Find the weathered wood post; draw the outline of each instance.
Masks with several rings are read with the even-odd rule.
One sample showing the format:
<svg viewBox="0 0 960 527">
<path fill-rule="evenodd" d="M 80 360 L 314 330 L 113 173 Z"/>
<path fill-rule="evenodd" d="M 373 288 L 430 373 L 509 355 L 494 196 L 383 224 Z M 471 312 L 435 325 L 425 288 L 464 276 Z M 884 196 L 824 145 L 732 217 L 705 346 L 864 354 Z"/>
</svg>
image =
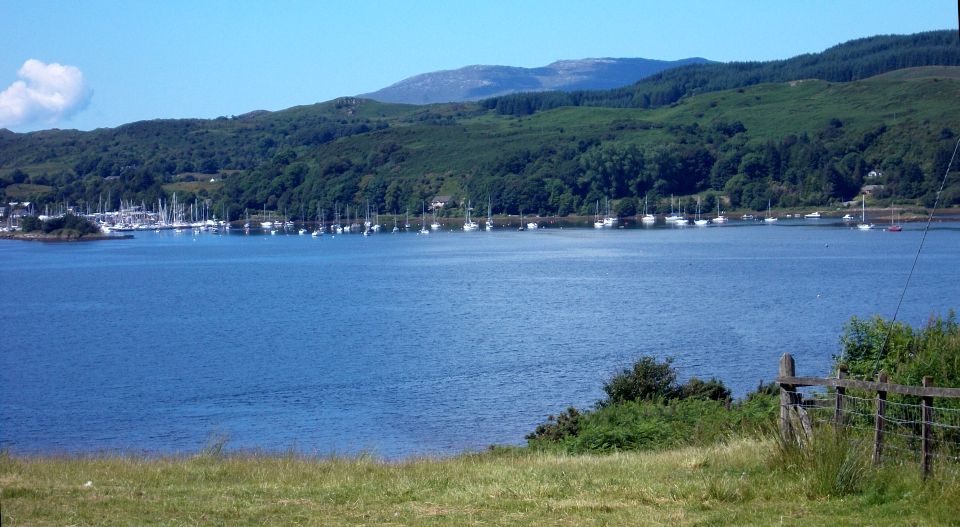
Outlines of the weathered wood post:
<svg viewBox="0 0 960 527">
<path fill-rule="evenodd" d="M 795 439 L 790 418 L 790 413 L 794 398 L 793 399 L 794 386 L 780 382 L 780 414 L 779 421 L 781 438 L 786 443 L 793 443 Z M 780 359 L 779 368 L 779 377 L 783 378 L 795 376 L 795 361 L 789 353 L 784 353 Z"/>
<path fill-rule="evenodd" d="M 836 389 L 836 395 L 835 408 L 834 423 L 838 431 L 843 423 L 844 418 L 843 415 L 843 398 L 845 394 L 845 387 L 839 386 Z M 841 364 L 838 369 L 837 375 L 837 379 L 845 379 L 848 366 Z"/>
<path fill-rule="evenodd" d="M 877 390 L 876 407 L 873 464 L 879 464 L 881 460 L 883 445 L 883 441 L 885 417 L 885 405 L 887 392 L 881 385 Z M 877 382 L 883 384 L 887 383 L 887 374 L 881 370 L 877 377 Z"/>
<path fill-rule="evenodd" d="M 922 396 L 922 451 L 921 468 L 923 480 L 927 478 L 930 472 L 932 433 L 932 426 L 931 428 L 933 399 L 931 396 Z M 932 382 L 932 378 L 926 375 L 922 380 L 922 386 L 926 388 L 931 386 Z"/>
</svg>

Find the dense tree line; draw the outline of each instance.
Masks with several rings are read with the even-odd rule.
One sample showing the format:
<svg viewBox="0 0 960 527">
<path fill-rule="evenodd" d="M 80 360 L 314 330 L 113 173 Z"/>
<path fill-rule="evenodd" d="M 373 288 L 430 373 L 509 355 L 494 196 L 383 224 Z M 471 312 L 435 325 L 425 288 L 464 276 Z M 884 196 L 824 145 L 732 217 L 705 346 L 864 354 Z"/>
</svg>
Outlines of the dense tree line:
<svg viewBox="0 0 960 527">
<path fill-rule="evenodd" d="M 864 148 L 884 141 L 889 131 L 884 124 L 851 142 L 836 140 L 837 129 L 844 125 L 837 119 L 815 135 L 803 133 L 762 141 L 749 140 L 749 132 L 741 122 L 720 122 L 710 127 L 680 126 L 668 128 L 671 140 L 651 146 L 600 140 L 550 144 L 536 149 L 522 148 L 499 156 L 468 174 L 461 175 L 457 199 L 472 196 L 474 205 L 483 206 L 488 198 L 497 213 L 554 215 L 591 214 L 606 199 L 616 200 L 616 212 L 626 215 L 641 213 L 646 198 L 652 212 L 663 212 L 671 207 L 671 196 L 686 196 L 680 206 L 692 213 L 697 202 L 692 195 L 701 194 L 703 210 L 713 210 L 721 198 L 725 207 L 764 210 L 768 205 L 789 207 L 804 206 L 824 207 L 855 198 L 865 183 L 884 184 L 874 192 L 875 198 L 919 199 L 921 204 L 932 205 L 942 170 L 923 168 L 917 158 L 885 158 L 874 180 L 869 174 L 880 167 Z M 414 213 L 439 192 L 441 177 L 391 177 L 390 163 L 403 163 L 405 147 L 386 142 L 362 158 L 340 157 L 318 160 L 277 158 L 253 171 L 229 180 L 222 197 L 236 207 L 257 210 L 263 207 L 313 218 L 322 210 L 330 218 L 336 206 L 402 213 L 408 210 Z M 949 130 L 942 130 L 933 146 L 935 166 L 944 170 L 956 136 Z M 942 204 L 960 204 L 960 194 L 954 188 L 943 194 Z M 463 214 L 457 208 L 445 214 Z"/>
<path fill-rule="evenodd" d="M 904 68 L 938 65 L 943 66 L 960 66 L 960 45 L 955 31 L 935 31 L 903 36 L 877 36 L 850 41 L 828 49 L 820 53 L 801 55 L 790 59 L 764 62 L 746 62 L 694 64 L 667 70 L 648 77 L 631 86 L 609 90 L 594 91 L 522 93 L 488 99 L 481 102 L 482 107 L 507 115 L 527 115 L 564 106 L 587 106 L 621 108 L 654 108 L 672 104 L 687 96 L 774 82 L 784 82 L 800 79 L 817 79 L 835 82 L 849 82 Z"/>
<path fill-rule="evenodd" d="M 234 217 L 264 208 L 294 217 L 316 218 L 321 211 L 330 219 L 336 209 L 371 210 L 415 214 L 443 189 L 456 188 L 454 199 L 469 197 L 481 208 L 489 198 L 496 213 L 553 215 L 590 214 L 606 199 L 614 200 L 617 213 L 629 215 L 641 212 L 646 198 L 651 212 L 662 212 L 674 206 L 670 196 L 685 196 L 680 206 L 692 213 L 696 194 L 701 195 L 703 210 L 713 210 L 721 198 L 725 207 L 763 210 L 768 206 L 825 206 L 854 198 L 865 183 L 883 184 L 874 194 L 877 199 L 918 200 L 919 204 L 932 205 L 940 179 L 948 163 L 956 135 L 952 129 L 930 123 L 924 133 L 930 136 L 921 147 L 893 156 L 871 152 L 886 151 L 906 133 L 881 124 L 862 134 L 847 133 L 843 122 L 835 118 L 815 133 L 800 132 L 775 139 L 755 137 L 740 121 L 719 121 L 705 127 L 698 124 L 655 127 L 667 140 L 642 144 L 613 140 L 571 137 L 537 146 L 522 144 L 490 156 L 467 174 L 398 172 L 414 156 L 410 146 L 382 137 L 365 148 L 316 150 L 311 148 L 270 147 L 273 154 L 251 169 L 239 170 L 225 178 L 218 190 L 179 196 L 181 201 L 209 200 L 217 212 L 228 208 Z M 76 175 L 30 176 L 18 170 L 7 181 L 50 185 L 56 190 L 48 201 L 97 204 L 109 196 L 115 209 L 120 199 L 151 204 L 171 196 L 162 186 L 177 173 L 172 161 L 117 156 L 76 163 Z M 944 205 L 960 204 L 960 193 L 951 185 L 941 198 Z M 883 176 L 870 180 L 870 173 L 878 168 Z M 444 214 L 461 214 L 463 209 L 453 209 Z"/>
<path fill-rule="evenodd" d="M 388 128 L 387 119 L 358 116 L 353 109 L 358 103 L 354 100 L 349 103 L 338 101 L 277 112 L 258 112 L 236 117 L 223 117 L 212 120 L 191 119 L 142 121 L 110 129 L 100 129 L 88 132 L 54 130 L 23 134 L 0 130 L 0 166 L 51 166 L 31 175 L 28 181 L 17 180 L 13 173 L 0 184 L 28 183 L 53 187 L 56 192 L 45 197 L 48 201 L 96 204 L 110 198 L 107 207 L 116 208 L 120 200 L 153 203 L 166 195 L 161 186 L 177 181 L 207 178 L 226 172 L 249 171 L 270 163 L 276 158 L 343 138 Z"/>
<path fill-rule="evenodd" d="M 37 216 L 29 216 L 22 218 L 20 227 L 23 232 L 41 232 L 48 234 L 66 231 L 70 231 L 77 235 L 93 234 L 99 232 L 99 228 L 89 220 L 72 214 L 67 214 L 61 217 L 53 218 L 42 220 Z"/>
</svg>

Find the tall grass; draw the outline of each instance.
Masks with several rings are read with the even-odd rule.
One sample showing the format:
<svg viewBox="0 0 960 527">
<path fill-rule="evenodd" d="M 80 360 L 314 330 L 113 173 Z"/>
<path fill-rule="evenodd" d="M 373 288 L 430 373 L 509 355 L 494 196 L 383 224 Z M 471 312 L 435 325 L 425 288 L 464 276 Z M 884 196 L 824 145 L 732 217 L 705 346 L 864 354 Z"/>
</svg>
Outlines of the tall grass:
<svg viewBox="0 0 960 527">
<path fill-rule="evenodd" d="M 423 459 L 392 463 L 371 458 L 314 458 L 298 455 L 202 454 L 183 458 L 91 457 L 29 458 L 0 453 L 0 518 L 4 527 L 19 525 L 337 525 L 794 525 L 950 525 L 960 519 L 960 483 L 944 472 L 924 484 L 914 471 L 888 465 L 858 473 L 859 485 L 850 485 L 849 470 L 810 469 L 808 454 L 781 450 L 772 440 L 738 439 L 705 447 L 691 447 L 655 452 L 621 452 L 603 455 L 583 455 L 509 448 L 445 459 Z M 823 459 L 845 459 L 826 444 Z M 784 460 L 793 460 L 792 469 L 781 468 Z"/>
<path fill-rule="evenodd" d="M 860 491 L 868 476 L 871 459 L 869 447 L 866 441 L 861 437 L 844 430 L 836 430 L 831 427 L 819 427 L 812 436 L 801 436 L 798 441 L 786 441 L 777 434 L 773 438 L 773 442 L 776 447 L 770 459 L 772 468 L 778 468 L 802 480 L 809 498 L 832 497 L 843 497 Z"/>
</svg>

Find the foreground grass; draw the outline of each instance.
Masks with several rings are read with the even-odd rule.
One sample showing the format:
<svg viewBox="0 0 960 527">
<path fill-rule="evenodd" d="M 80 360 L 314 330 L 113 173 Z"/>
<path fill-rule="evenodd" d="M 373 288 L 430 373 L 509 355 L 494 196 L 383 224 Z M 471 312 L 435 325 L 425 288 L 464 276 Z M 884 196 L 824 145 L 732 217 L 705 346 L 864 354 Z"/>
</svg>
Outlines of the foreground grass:
<svg viewBox="0 0 960 527">
<path fill-rule="evenodd" d="M 388 463 L 370 459 L 310 459 L 297 456 L 200 456 L 180 459 L 104 458 L 22 458 L 0 454 L 0 517 L 4 526 L 33 525 L 666 525 L 957 525 L 960 520 L 960 484 L 954 474 L 944 474 L 922 485 L 913 466 L 885 468 L 887 474 L 853 494 L 842 496 L 818 495 L 804 477 L 776 469 L 770 462 L 775 443 L 739 439 L 726 445 L 651 453 L 621 453 L 601 456 L 560 454 L 522 450 L 505 450 L 448 459 Z"/>
</svg>

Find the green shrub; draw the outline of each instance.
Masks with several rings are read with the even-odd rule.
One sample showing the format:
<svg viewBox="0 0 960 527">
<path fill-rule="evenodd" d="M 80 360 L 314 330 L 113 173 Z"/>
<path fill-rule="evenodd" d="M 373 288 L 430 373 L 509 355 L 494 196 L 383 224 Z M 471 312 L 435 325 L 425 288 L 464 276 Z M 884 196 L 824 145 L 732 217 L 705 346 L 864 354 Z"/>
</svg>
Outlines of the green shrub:
<svg viewBox="0 0 960 527">
<path fill-rule="evenodd" d="M 842 348 L 842 355 L 834 356 L 835 366 L 846 364 L 849 376 L 873 378 L 880 369 L 886 372 L 890 381 L 896 383 L 920 385 L 924 376 L 930 376 L 937 386 L 960 386 L 960 327 L 957 323 L 955 314 L 952 310 L 945 319 L 938 317 L 930 319 L 925 327 L 917 330 L 901 322 L 892 323 L 877 316 L 869 320 L 853 317 L 845 327 L 840 340 Z"/>
<path fill-rule="evenodd" d="M 621 451 L 626 450 L 658 450 L 690 445 L 710 445 L 734 435 L 752 435 L 755 431 L 769 429 L 776 413 L 777 401 L 771 397 L 766 397 L 762 405 L 757 397 L 748 404 L 729 405 L 722 401 L 701 398 L 675 399 L 663 403 L 655 401 L 631 401 L 607 406 L 580 415 L 577 433 L 563 437 L 557 441 L 560 447 L 572 453 Z"/>
<path fill-rule="evenodd" d="M 654 450 L 686 445 L 704 445 L 713 443 L 734 434 L 752 434 L 772 428 L 778 408 L 778 391 L 762 385 L 741 402 L 732 403 L 729 391 L 720 380 L 713 378 L 708 381 L 693 378 L 682 385 L 676 384 L 677 374 L 670 359 L 659 362 L 651 357 L 642 357 L 632 367 L 621 371 L 604 385 L 608 398 L 598 402 L 594 411 L 581 412 L 571 406 L 557 417 L 551 416 L 526 437 L 530 446 L 541 448 L 557 448 L 571 452 L 606 452 L 626 450 Z"/>
<path fill-rule="evenodd" d="M 727 401 L 731 399 L 731 394 L 730 390 L 726 388 L 720 380 L 712 378 L 708 381 L 703 381 L 694 377 L 679 387 L 678 391 L 680 399 L 697 398 L 718 401 Z"/>
<path fill-rule="evenodd" d="M 548 421 L 537 426 L 534 432 L 526 436 L 526 440 L 535 440 L 558 441 L 570 436 L 574 436 L 578 434 L 580 429 L 580 419 L 582 415 L 575 407 L 570 407 L 556 417 L 552 415 L 548 416 Z"/>
<path fill-rule="evenodd" d="M 653 400 L 658 398 L 667 399 L 678 397 L 678 389 L 676 385 L 677 373 L 672 364 L 672 359 L 668 358 L 661 362 L 657 362 L 655 358 L 645 355 L 630 368 L 623 370 L 606 383 L 603 388 L 608 397 L 598 405 L 602 406 L 631 401 Z"/>
</svg>

